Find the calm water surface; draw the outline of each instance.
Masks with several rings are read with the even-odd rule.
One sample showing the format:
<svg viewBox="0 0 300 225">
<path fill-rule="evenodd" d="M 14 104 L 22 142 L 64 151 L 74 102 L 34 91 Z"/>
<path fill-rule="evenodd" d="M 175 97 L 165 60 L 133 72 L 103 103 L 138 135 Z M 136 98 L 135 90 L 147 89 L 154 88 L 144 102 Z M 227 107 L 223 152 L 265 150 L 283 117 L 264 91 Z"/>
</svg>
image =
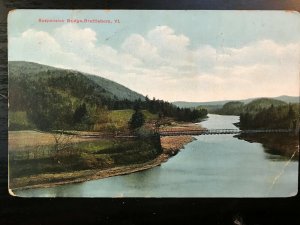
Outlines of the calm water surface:
<svg viewBox="0 0 300 225">
<path fill-rule="evenodd" d="M 186 145 L 184 149 L 165 163 L 158 167 L 144 171 L 122 176 L 118 176 L 76 184 L 71 184 L 49 188 L 24 190 L 16 192 L 17 195 L 28 197 L 73 197 L 284 197 L 296 195 L 298 188 L 298 162 L 282 160 L 279 156 L 270 157 L 264 150 L 261 144 L 255 143 L 250 143 L 233 137 L 233 135 L 228 134 L 226 135 L 210 135 L 196 136 L 196 140 Z M 237 129 L 233 124 L 240 119 L 236 116 L 231 116 L 209 115 L 209 119 L 201 123 L 202 126 L 213 129 L 222 128 Z"/>
</svg>

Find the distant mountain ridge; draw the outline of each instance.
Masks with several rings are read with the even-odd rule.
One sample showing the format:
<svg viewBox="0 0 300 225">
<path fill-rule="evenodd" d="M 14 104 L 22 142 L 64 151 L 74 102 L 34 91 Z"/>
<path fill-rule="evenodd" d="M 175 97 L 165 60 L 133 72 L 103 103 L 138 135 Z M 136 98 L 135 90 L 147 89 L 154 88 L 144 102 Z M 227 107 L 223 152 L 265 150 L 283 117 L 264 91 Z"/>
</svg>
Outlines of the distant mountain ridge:
<svg viewBox="0 0 300 225">
<path fill-rule="evenodd" d="M 255 114 L 260 112 L 273 106 L 273 107 L 286 106 L 289 104 L 285 102 L 280 100 L 269 98 L 258 98 L 260 99 L 255 99 L 250 102 L 246 104 L 240 101 L 232 101 L 225 104 L 220 108 L 210 112 L 212 113 L 224 115 L 239 115 L 242 113 L 248 113 Z"/>
<path fill-rule="evenodd" d="M 300 96 L 293 96 L 281 95 L 283 96 L 273 97 L 262 97 L 252 98 L 240 100 L 225 100 L 219 101 L 201 102 L 193 102 L 179 101 L 171 102 L 175 105 L 179 107 L 186 107 L 190 108 L 191 107 L 206 106 L 210 106 L 221 107 L 227 103 L 230 102 L 243 102 L 241 103 L 247 104 L 256 99 L 259 99 L 263 98 L 279 100 L 288 103 L 299 103 L 300 101 Z"/>
<path fill-rule="evenodd" d="M 137 100 L 139 99 L 144 100 L 145 98 L 144 96 L 118 83 L 102 77 L 74 70 L 66 69 L 59 68 L 41 64 L 32 62 L 22 61 L 8 61 L 9 69 L 9 74 L 15 76 L 19 76 L 22 74 L 26 76 L 33 76 L 38 74 L 42 72 L 53 71 L 58 74 L 62 74 L 66 73 L 71 72 L 80 76 L 84 76 L 93 82 L 93 83 L 106 91 L 106 97 L 111 97 L 109 98 L 121 100 L 127 99 L 131 101 Z"/>
</svg>

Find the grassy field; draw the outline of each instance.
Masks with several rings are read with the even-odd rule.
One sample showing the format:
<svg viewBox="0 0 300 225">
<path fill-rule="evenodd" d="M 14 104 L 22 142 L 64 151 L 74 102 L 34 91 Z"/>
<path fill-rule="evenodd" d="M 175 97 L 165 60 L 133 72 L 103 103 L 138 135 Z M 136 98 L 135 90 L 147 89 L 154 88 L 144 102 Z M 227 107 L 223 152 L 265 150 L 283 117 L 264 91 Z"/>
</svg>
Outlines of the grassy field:
<svg viewBox="0 0 300 225">
<path fill-rule="evenodd" d="M 128 124 L 128 122 L 130 119 L 134 111 L 130 109 L 126 109 L 124 110 L 114 110 L 110 111 L 108 117 L 110 122 L 108 122 L 116 127 L 116 129 L 118 129 L 127 128 Z"/>
<path fill-rule="evenodd" d="M 110 122 L 116 126 L 116 128 L 123 128 L 128 126 L 128 122 L 134 112 L 135 111 L 130 109 L 126 109 L 124 110 L 114 110 L 110 111 L 109 116 Z M 157 114 L 153 114 L 146 110 L 142 110 L 142 111 L 145 116 L 146 122 L 148 122 L 152 120 L 158 119 L 158 115 Z"/>
<path fill-rule="evenodd" d="M 54 134 L 45 132 L 29 130 L 24 130 L 22 131 L 9 131 L 8 134 L 8 149 L 11 150 L 18 151 L 24 149 L 38 147 L 38 146 L 53 145 L 55 144 L 55 136 Z M 62 135 L 62 139 L 68 139 L 68 142 L 72 143 L 81 142 L 85 142 L 93 140 L 92 138 L 87 138 L 75 135 L 69 136 L 71 135 Z M 81 132 L 79 133 L 86 134 L 90 134 L 95 132 Z"/>
<path fill-rule="evenodd" d="M 128 127 L 128 123 L 131 117 L 134 112 L 134 110 L 130 109 L 125 109 L 123 110 L 113 110 L 107 111 L 107 117 L 106 121 L 102 121 L 102 122 L 95 125 L 91 130 L 95 129 L 94 130 L 106 132 L 113 132 L 117 130 L 125 131 Z M 35 129 L 35 127 L 29 120 L 27 116 L 27 113 L 23 111 L 18 111 L 16 112 L 9 112 L 9 124 L 10 130 L 30 130 Z M 157 114 L 153 114 L 146 110 L 142 110 L 142 111 L 145 116 L 146 122 L 157 119 L 158 115 Z"/>
</svg>

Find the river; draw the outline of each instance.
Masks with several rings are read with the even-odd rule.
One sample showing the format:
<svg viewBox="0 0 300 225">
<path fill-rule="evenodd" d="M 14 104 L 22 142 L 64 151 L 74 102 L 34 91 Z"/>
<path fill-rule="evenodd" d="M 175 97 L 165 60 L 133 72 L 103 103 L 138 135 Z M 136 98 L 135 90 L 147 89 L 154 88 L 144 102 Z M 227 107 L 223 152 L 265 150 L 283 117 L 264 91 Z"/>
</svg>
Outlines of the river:
<svg viewBox="0 0 300 225">
<path fill-rule="evenodd" d="M 227 134 L 225 135 L 209 135 L 195 136 L 196 140 L 186 145 L 184 149 L 165 163 L 158 167 L 144 171 L 121 176 L 118 176 L 75 184 L 69 184 L 48 188 L 21 190 L 15 192 L 18 196 L 29 197 L 286 197 L 296 195 L 298 188 L 298 161 L 289 161 L 278 156 L 270 156 L 259 143 L 251 143 L 232 137 L 235 135 Z M 233 123 L 238 122 L 239 118 L 235 116 L 210 115 L 206 121 L 201 122 L 201 125 L 209 129 L 236 129 Z"/>
</svg>

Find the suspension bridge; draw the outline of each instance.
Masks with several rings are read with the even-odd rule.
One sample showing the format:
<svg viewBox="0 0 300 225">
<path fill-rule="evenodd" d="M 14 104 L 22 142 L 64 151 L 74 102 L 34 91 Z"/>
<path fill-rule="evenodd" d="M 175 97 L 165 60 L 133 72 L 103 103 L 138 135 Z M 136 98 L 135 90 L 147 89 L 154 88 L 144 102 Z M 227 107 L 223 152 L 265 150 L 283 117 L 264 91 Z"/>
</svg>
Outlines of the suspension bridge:
<svg viewBox="0 0 300 225">
<path fill-rule="evenodd" d="M 161 131 L 159 132 L 161 136 L 173 136 L 192 135 L 213 135 L 232 134 L 242 134 L 261 133 L 291 133 L 295 131 L 292 129 L 257 129 L 249 130 L 229 129 L 204 129 L 202 130 L 187 130 L 181 131 L 171 130 L 167 130 Z"/>
</svg>

